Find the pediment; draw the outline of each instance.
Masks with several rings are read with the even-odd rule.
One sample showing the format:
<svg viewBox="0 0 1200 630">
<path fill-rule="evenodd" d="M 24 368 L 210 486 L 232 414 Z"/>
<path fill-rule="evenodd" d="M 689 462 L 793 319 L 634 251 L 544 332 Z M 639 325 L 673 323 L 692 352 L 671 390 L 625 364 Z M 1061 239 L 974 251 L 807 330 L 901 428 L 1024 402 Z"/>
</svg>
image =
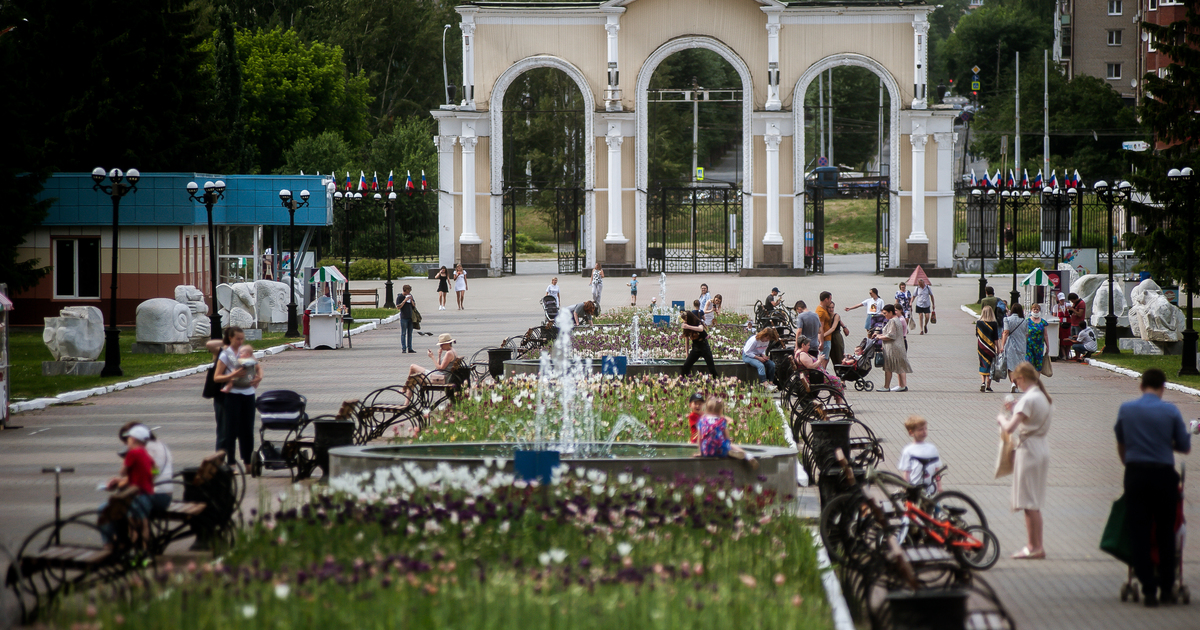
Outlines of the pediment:
<svg viewBox="0 0 1200 630">
<path fill-rule="evenodd" d="M 600 8 L 609 8 L 624 7 L 636 1 L 637 0 L 608 0 L 600 4 Z M 743 0 L 746 1 L 752 1 L 762 6 L 781 8 L 786 8 L 786 3 L 779 0 Z M 654 0 L 642 0 L 648 2 Z"/>
</svg>

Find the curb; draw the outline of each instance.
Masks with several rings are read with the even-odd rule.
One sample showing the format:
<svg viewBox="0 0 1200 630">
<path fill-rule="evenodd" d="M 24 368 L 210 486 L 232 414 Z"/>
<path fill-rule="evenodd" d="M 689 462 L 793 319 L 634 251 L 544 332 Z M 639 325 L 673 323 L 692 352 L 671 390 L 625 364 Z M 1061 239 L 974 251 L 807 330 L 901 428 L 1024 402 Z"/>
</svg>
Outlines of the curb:
<svg viewBox="0 0 1200 630">
<path fill-rule="evenodd" d="M 821 579 L 831 610 L 833 624 L 836 630 L 856 630 L 839 581 L 816 527 L 809 527 L 817 557 L 817 566 L 821 573 Z"/>
<path fill-rule="evenodd" d="M 1094 359 L 1086 359 L 1086 363 L 1092 366 L 1136 379 L 1140 379 L 1143 373 Z M 1200 397 L 1200 389 L 1193 388 L 1173 383 L 1168 381 L 1165 386 L 1168 389 L 1191 395 Z M 965 306 L 959 305 L 962 310 L 973 317 L 978 320 L 979 316 Z"/>
</svg>

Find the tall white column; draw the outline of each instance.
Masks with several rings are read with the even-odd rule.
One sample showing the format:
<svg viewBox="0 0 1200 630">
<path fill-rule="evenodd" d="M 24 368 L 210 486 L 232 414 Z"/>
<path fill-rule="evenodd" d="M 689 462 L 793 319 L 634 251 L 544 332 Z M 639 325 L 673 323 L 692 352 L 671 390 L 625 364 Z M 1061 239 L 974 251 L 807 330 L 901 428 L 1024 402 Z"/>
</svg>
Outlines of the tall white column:
<svg viewBox="0 0 1200 630">
<path fill-rule="evenodd" d="M 905 242 L 912 244 L 928 244 L 928 237 L 925 231 L 925 149 L 928 139 L 928 134 L 918 131 L 918 127 L 914 125 L 913 133 L 909 136 L 912 147 L 911 159 L 912 165 L 912 191 L 911 232 Z"/>
<path fill-rule="evenodd" d="M 937 148 L 937 220 L 937 243 L 936 266 L 940 268 L 950 268 L 953 263 L 953 221 L 954 207 L 953 186 L 954 158 L 953 153 L 956 134 L 952 132 L 933 133 Z"/>
<path fill-rule="evenodd" d="M 462 34 L 463 81 L 463 90 L 462 101 L 460 106 L 468 110 L 476 110 L 474 91 L 474 34 L 476 27 L 474 20 L 474 11 L 463 11 L 463 21 L 459 23 Z"/>
<path fill-rule="evenodd" d="M 781 27 L 778 13 L 768 13 L 768 22 L 766 26 L 768 37 L 767 43 L 768 59 L 768 74 L 767 99 L 765 105 L 766 111 L 780 111 L 782 107 L 779 85 L 779 34 Z"/>
<path fill-rule="evenodd" d="M 766 245 L 783 245 L 783 239 L 780 232 L 779 207 L 779 148 L 782 138 L 779 128 L 773 124 L 767 126 L 764 138 L 766 149 L 766 230 L 762 243 Z"/>
<path fill-rule="evenodd" d="M 459 238 L 459 244 L 481 244 L 482 240 L 476 232 L 476 169 L 475 150 L 478 138 L 474 135 L 474 130 L 464 125 L 464 135 L 459 138 L 459 142 L 462 148 L 462 201 L 463 217 L 462 222 L 463 230 Z"/>
<path fill-rule="evenodd" d="M 922 13 L 912 24 L 914 31 L 914 97 L 912 103 L 912 109 L 927 109 L 927 58 L 929 25 L 926 14 Z"/>
<path fill-rule="evenodd" d="M 628 240 L 623 233 L 623 217 L 622 190 L 623 186 L 622 169 L 622 149 L 623 139 L 619 125 L 610 125 L 606 140 L 608 147 L 608 229 L 604 240 L 605 244 L 626 244 Z"/>
<path fill-rule="evenodd" d="M 607 88 L 605 96 L 605 110 L 612 112 L 622 111 L 623 107 L 621 101 L 622 96 L 619 82 L 618 35 L 620 28 L 619 15 L 611 14 L 607 18 L 605 27 L 607 34 Z"/>
<path fill-rule="evenodd" d="M 438 252 L 439 264 L 451 267 L 455 264 L 455 245 L 453 233 L 454 221 L 454 202 L 452 191 L 454 176 L 454 147 L 456 140 L 456 136 L 433 136 L 438 156 L 438 221 L 439 247 Z"/>
</svg>

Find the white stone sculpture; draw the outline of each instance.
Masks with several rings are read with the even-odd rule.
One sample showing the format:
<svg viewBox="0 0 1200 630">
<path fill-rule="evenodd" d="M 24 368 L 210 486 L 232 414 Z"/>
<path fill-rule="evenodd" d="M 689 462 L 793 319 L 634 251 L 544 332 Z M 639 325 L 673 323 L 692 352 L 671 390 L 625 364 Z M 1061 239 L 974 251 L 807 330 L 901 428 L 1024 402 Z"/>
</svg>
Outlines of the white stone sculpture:
<svg viewBox="0 0 1200 630">
<path fill-rule="evenodd" d="M 1108 303 L 1110 286 L 1106 280 L 1097 287 L 1091 306 L 1091 314 L 1090 319 L 1092 326 L 1103 326 L 1108 312 Z M 1120 284 L 1114 281 L 1113 306 L 1115 314 L 1120 318 L 1126 317 L 1126 306 L 1124 293 Z"/>
<path fill-rule="evenodd" d="M 1082 299 L 1086 305 L 1087 311 L 1086 315 L 1090 318 L 1092 311 L 1094 297 L 1100 285 L 1107 279 L 1107 275 L 1095 274 L 1088 274 L 1076 278 L 1070 285 L 1069 293 L 1074 293 Z"/>
<path fill-rule="evenodd" d="M 188 332 L 188 338 L 207 338 L 211 331 L 211 325 L 208 316 L 208 306 L 204 301 L 204 296 L 201 290 L 192 285 L 180 285 L 175 288 L 175 300 L 187 306 L 191 317 Z"/>
<path fill-rule="evenodd" d="M 301 315 L 304 308 L 305 302 L 304 297 L 305 281 L 303 277 L 296 279 L 295 286 L 295 300 L 297 307 Z M 291 285 L 290 274 L 284 273 L 280 281 L 282 284 L 287 285 L 290 289 Z"/>
<path fill-rule="evenodd" d="M 1131 291 L 1131 299 L 1133 303 L 1129 310 L 1129 322 L 1132 333 L 1143 340 L 1149 341 L 1173 343 L 1182 340 L 1182 332 L 1186 325 L 1186 319 L 1181 309 L 1170 303 L 1156 283 L 1148 279 L 1141 283 Z"/>
<path fill-rule="evenodd" d="M 217 288 L 217 301 L 221 308 L 220 313 L 223 325 L 227 327 L 234 326 L 249 329 L 257 327 L 257 295 L 254 283 L 237 283 L 232 285 L 228 284 L 220 284 Z"/>
<path fill-rule="evenodd" d="M 169 298 L 152 298 L 139 304 L 136 310 L 136 341 L 140 343 L 169 344 L 188 343 L 192 317 L 189 306 Z"/>
<path fill-rule="evenodd" d="M 289 285 L 271 280 L 259 280 L 254 283 L 257 297 L 256 310 L 258 321 L 265 329 L 267 324 L 287 322 L 287 309 L 289 302 Z"/>
<path fill-rule="evenodd" d="M 59 317 L 44 317 L 45 325 L 43 339 L 55 360 L 83 360 L 90 361 L 98 358 L 105 342 L 103 316 L 99 308 L 92 306 L 72 306 L 61 309 Z"/>
</svg>

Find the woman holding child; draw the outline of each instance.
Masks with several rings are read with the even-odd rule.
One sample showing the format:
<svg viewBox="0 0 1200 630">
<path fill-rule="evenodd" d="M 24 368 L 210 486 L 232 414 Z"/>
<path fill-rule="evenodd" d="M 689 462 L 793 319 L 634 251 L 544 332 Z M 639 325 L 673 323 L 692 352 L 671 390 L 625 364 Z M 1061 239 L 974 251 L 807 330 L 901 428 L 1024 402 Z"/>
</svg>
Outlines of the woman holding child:
<svg viewBox="0 0 1200 630">
<path fill-rule="evenodd" d="M 223 418 L 218 430 L 218 447 L 225 451 L 228 463 L 233 464 L 235 460 L 235 444 L 240 447 L 240 453 L 244 466 L 249 467 L 254 449 L 255 403 L 256 389 L 262 379 L 262 366 L 253 361 L 252 348 L 247 347 L 251 353 L 249 361 L 241 356 L 245 338 L 244 332 L 240 327 L 232 326 L 225 329 L 223 339 L 225 346 L 221 351 L 213 377 L 214 382 L 223 385 Z"/>
</svg>

